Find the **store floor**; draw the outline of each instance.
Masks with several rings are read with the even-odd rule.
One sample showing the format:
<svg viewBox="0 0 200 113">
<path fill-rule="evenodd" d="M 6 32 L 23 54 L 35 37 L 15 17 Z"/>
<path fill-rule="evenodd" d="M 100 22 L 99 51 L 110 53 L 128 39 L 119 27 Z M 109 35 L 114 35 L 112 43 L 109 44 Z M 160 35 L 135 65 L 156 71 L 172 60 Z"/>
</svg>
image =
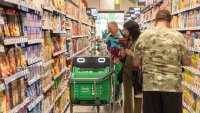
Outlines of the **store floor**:
<svg viewBox="0 0 200 113">
<path fill-rule="evenodd" d="M 74 109 L 74 113 L 97 113 L 97 111 L 96 107 L 91 106 L 93 107 L 89 106 L 74 106 L 73 111 Z M 125 113 L 123 111 L 123 107 L 117 104 L 116 106 L 115 104 L 115 112 L 113 113 Z M 100 113 L 110 113 L 108 112 L 109 110 L 109 106 L 101 106 L 100 109 Z M 70 113 L 70 112 L 69 108 L 66 112 L 66 113 Z M 134 92 L 131 94 L 133 94 L 132 97 L 134 97 Z M 123 91 L 123 85 L 122 87 L 122 93 Z"/>
<path fill-rule="evenodd" d="M 96 107 L 92 107 L 94 106 L 90 107 L 92 106 L 76 106 L 73 108 L 74 112 L 75 113 L 97 113 L 97 111 Z M 108 110 L 109 112 L 109 107 L 107 106 L 101 106 L 100 109 L 100 113 L 109 113 Z M 116 105 L 115 108 L 115 112 L 113 113 L 123 113 L 123 107 L 119 106 L 120 105 Z M 66 113 L 70 113 L 70 112 L 69 108 L 66 112 Z"/>
</svg>

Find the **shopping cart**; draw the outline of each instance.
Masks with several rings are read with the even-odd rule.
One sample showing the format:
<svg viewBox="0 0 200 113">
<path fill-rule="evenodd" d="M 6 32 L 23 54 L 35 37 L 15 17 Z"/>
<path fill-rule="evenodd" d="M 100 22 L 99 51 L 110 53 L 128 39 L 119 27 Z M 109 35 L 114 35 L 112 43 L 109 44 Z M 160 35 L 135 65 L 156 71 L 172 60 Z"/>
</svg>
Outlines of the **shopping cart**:
<svg viewBox="0 0 200 113">
<path fill-rule="evenodd" d="M 74 105 L 93 106 L 97 106 L 97 112 L 99 113 L 100 111 L 100 106 L 105 105 L 109 105 L 109 109 L 110 113 L 114 113 L 114 104 L 113 104 L 115 97 L 114 73 L 111 62 L 111 59 L 108 57 L 75 57 L 73 60 L 73 74 L 69 77 L 70 95 L 70 113 L 73 113 L 73 107 Z"/>
</svg>

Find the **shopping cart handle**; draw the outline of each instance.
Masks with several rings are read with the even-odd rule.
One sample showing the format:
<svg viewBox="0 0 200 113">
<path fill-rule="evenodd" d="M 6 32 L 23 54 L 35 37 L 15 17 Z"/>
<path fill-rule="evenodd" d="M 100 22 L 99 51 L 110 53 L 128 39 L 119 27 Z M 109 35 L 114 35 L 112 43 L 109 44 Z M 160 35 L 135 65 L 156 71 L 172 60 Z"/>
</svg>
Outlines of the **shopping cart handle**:
<svg viewBox="0 0 200 113">
<path fill-rule="evenodd" d="M 69 79 L 68 77 L 69 82 L 72 82 L 77 81 L 75 82 L 80 81 L 78 82 L 82 81 L 80 82 L 89 81 L 95 82 L 102 81 L 110 77 L 114 72 L 115 71 L 112 71 L 106 74 L 100 78 L 74 78 L 70 77 L 73 75 L 70 75 Z"/>
</svg>

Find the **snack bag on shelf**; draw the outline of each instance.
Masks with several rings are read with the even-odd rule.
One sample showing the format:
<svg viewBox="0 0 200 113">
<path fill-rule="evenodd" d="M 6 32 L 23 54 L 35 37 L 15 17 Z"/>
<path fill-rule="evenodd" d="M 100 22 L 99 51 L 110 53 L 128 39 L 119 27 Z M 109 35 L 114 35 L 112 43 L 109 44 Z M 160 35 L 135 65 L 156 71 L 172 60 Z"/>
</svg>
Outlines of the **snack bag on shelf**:
<svg viewBox="0 0 200 113">
<path fill-rule="evenodd" d="M 5 91 L 0 91 L 0 104 L 1 102 L 0 108 L 0 112 L 5 113 L 6 113 L 6 96 Z"/>
<path fill-rule="evenodd" d="M 196 108 L 196 113 L 200 113 L 200 97 L 198 97 L 196 103 L 197 101 Z"/>
<path fill-rule="evenodd" d="M 186 105 L 190 106 L 190 109 L 191 107 L 194 112 L 196 109 L 196 103 L 197 95 L 195 94 L 191 91 L 185 88 L 183 88 L 183 98 Z"/>
<path fill-rule="evenodd" d="M 12 74 L 9 72 L 11 71 L 10 68 L 9 61 L 5 53 L 0 53 L 0 61 L 1 59 L 0 63 L 0 67 L 1 77 L 4 78 L 10 75 L 8 74 Z"/>
<path fill-rule="evenodd" d="M 16 70 L 17 66 L 16 68 L 15 55 L 14 48 L 13 48 L 9 49 L 9 50 L 7 54 L 10 66 L 11 70 L 11 74 L 15 74 L 16 72 Z"/>
</svg>

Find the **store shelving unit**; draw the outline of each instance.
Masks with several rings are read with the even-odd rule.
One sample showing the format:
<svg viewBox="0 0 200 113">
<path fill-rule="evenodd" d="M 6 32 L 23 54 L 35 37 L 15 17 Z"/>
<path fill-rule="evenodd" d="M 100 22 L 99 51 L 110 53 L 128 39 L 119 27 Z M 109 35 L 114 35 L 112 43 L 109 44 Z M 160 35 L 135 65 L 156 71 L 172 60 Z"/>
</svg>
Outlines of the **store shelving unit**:
<svg viewBox="0 0 200 113">
<path fill-rule="evenodd" d="M 66 10 L 64 6 L 63 10 L 59 8 L 54 4 L 49 5 L 43 4 L 43 0 L 36 0 L 28 2 L 23 1 L 19 0 L 0 0 L 0 24 L 1 25 L 8 24 L 4 20 L 5 17 L 1 15 L 1 11 L 11 8 L 13 12 L 17 11 L 16 16 L 19 14 L 23 14 L 23 16 L 18 19 L 20 22 L 16 24 L 19 28 L 20 33 L 15 36 L 4 36 L 1 44 L 0 45 L 0 51 L 5 53 L 7 57 L 8 50 L 14 49 L 15 61 L 19 61 L 25 64 L 18 64 L 19 62 L 14 62 L 13 65 L 16 65 L 16 69 L 11 73 L 5 76 L 0 76 L 1 80 L 0 83 L 0 92 L 6 91 L 7 94 L 11 90 L 20 89 L 24 92 L 24 97 L 18 97 L 25 99 L 19 102 L 15 102 L 20 104 L 8 106 L 7 111 L 1 111 L 1 105 L 0 108 L 0 112 L 10 113 L 14 113 L 31 112 L 36 110 L 38 105 L 42 107 L 41 111 L 44 111 L 46 113 L 59 113 L 56 110 L 57 104 L 58 106 L 61 101 L 58 100 L 65 98 L 69 93 L 68 86 L 63 83 L 67 83 L 67 72 L 70 71 L 68 66 L 66 62 L 71 61 L 72 58 L 81 54 L 85 53 L 85 50 L 89 50 L 90 46 L 90 40 L 89 42 L 90 35 L 88 31 L 92 31 L 93 36 L 95 33 L 95 26 L 91 23 L 95 23 L 90 20 L 86 14 L 86 8 L 82 8 L 83 6 L 79 6 L 77 11 L 83 10 L 79 16 L 75 16 L 75 12 L 69 13 Z M 71 52 L 71 50 L 66 47 L 67 42 L 71 42 L 74 41 L 79 41 L 71 47 L 74 48 L 78 43 L 82 43 L 85 46 L 78 46 L 78 51 Z M 78 26 L 67 25 L 68 19 L 80 25 L 80 29 L 74 28 Z M 69 106 L 69 100 L 66 99 L 66 105 L 60 109 L 61 113 L 64 113 Z M 18 90 L 17 93 L 10 93 L 10 97 L 4 96 L 4 98 L 13 98 L 17 96 Z M 53 102 L 47 101 L 43 101 L 48 99 L 50 94 L 53 98 Z M 60 47 L 56 48 L 55 41 L 57 41 Z M 68 52 L 75 53 L 68 57 Z M 20 47 L 19 53 L 15 52 L 18 49 L 15 49 Z M 30 20 L 31 17 L 39 20 Z M 59 65 L 62 65 L 62 67 L 55 67 Z M 52 24 L 57 21 L 59 23 Z M 58 87 L 58 83 L 62 85 Z M 18 89 L 18 86 L 23 87 Z M 73 5 L 76 4 L 69 2 Z M 4 10 L 1 10 L 2 6 Z M 17 84 L 17 87 L 13 87 Z M 25 95 L 25 92 L 29 94 Z M 52 95 L 56 93 L 58 95 Z M 74 34 L 71 32 L 76 32 Z M 20 52 L 20 57 L 18 57 Z M 11 94 L 16 94 L 14 96 Z M 10 101 L 9 104 L 13 102 Z M 48 107 L 45 107 L 46 104 Z M 21 67 L 17 67 L 19 65 Z M 47 105 L 51 103 L 51 105 Z M 64 1 L 67 2 L 68 0 Z"/>
</svg>

